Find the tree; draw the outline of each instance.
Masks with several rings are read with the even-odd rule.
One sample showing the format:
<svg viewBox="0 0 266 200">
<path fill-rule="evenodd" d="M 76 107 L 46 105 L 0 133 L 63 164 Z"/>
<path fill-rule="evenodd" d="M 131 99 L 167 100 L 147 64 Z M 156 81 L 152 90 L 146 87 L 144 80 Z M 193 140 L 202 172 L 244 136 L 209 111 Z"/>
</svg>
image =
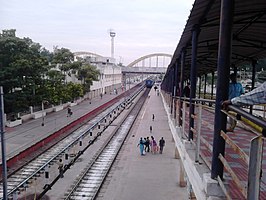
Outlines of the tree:
<svg viewBox="0 0 266 200">
<path fill-rule="evenodd" d="M 41 55 L 42 50 L 40 44 L 34 43 L 31 39 L 27 38 L 19 39 L 21 38 L 16 37 L 13 31 L 9 34 L 7 30 L 4 31 L 6 32 L 2 34 L 0 38 L 0 85 L 2 85 L 4 90 L 5 110 L 7 112 L 15 112 L 19 108 L 13 105 L 24 105 L 28 107 L 29 105 L 33 105 L 36 103 L 35 98 L 36 97 L 38 88 L 42 86 L 44 74 L 49 70 L 48 61 L 46 58 Z"/>
<path fill-rule="evenodd" d="M 69 94 L 70 99 L 68 100 L 72 101 L 78 98 L 83 96 L 84 95 L 84 91 L 82 85 L 80 84 L 76 84 L 71 82 L 67 84 L 66 87 L 67 94 Z"/>
<path fill-rule="evenodd" d="M 58 104 L 62 101 L 65 102 L 74 100 L 90 90 L 93 81 L 98 80 L 99 72 L 94 66 L 84 65 L 81 61 L 75 62 L 74 59 L 74 54 L 69 50 L 65 48 L 55 49 L 53 54 L 39 44 L 34 42 L 29 38 L 23 38 L 23 39 L 16 37 L 15 30 L 4 30 L 2 35 L 0 33 L 0 84 L 4 89 L 4 98 L 5 112 L 7 113 L 23 111 L 31 106 L 39 106 L 44 99 L 48 101 L 52 104 Z M 75 74 L 82 81 L 82 85 L 73 83 L 66 83 L 66 75 Z M 60 70 L 51 69 L 57 65 L 58 65 Z"/>
<path fill-rule="evenodd" d="M 43 97 L 43 99 L 47 99 L 50 103 L 55 104 L 59 104 L 61 99 L 62 100 L 63 100 L 64 90 L 64 80 L 65 75 L 62 74 L 61 71 L 55 70 L 49 70 L 51 71 L 47 72 L 47 78 L 43 94 L 45 94 Z"/>
<path fill-rule="evenodd" d="M 86 64 L 88 65 L 83 65 L 79 71 L 78 72 L 78 79 L 82 81 L 80 82 L 84 85 L 83 86 L 85 92 L 89 92 L 90 90 L 90 86 L 92 85 L 93 81 L 97 81 L 100 74 L 99 70 L 94 66 L 90 65 Z"/>
<path fill-rule="evenodd" d="M 63 70 L 64 75 L 71 70 L 72 63 L 74 62 L 74 55 L 70 50 L 65 48 L 60 48 L 62 49 L 55 48 L 54 53 L 54 55 L 52 61 L 53 64 L 59 65 L 59 68 L 62 72 Z"/>
</svg>

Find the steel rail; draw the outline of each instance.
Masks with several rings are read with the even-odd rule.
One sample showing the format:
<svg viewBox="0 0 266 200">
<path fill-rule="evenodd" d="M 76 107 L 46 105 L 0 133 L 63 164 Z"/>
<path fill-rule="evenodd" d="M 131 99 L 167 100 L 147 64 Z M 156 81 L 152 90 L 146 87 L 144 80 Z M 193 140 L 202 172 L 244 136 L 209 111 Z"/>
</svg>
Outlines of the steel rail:
<svg viewBox="0 0 266 200">
<path fill-rule="evenodd" d="M 95 128 L 98 124 L 104 120 L 106 116 L 109 116 L 109 114 L 114 112 L 117 108 L 121 106 L 122 107 L 124 106 L 133 99 L 143 90 L 144 86 L 142 86 L 139 90 L 132 94 L 127 98 L 126 98 L 121 102 L 123 103 L 117 103 L 106 111 L 106 113 L 97 120 L 94 124 L 89 127 L 86 128 L 88 129 L 84 131 L 80 134 L 79 132 L 79 136 L 75 137 L 75 139 L 70 142 L 70 141 L 66 142 L 66 146 L 60 148 L 58 144 L 53 146 L 56 146 L 57 150 L 54 151 L 58 151 L 49 156 L 52 156 L 50 157 L 45 159 L 41 158 L 43 160 L 41 161 L 37 161 L 36 163 L 39 163 L 34 165 L 37 169 L 33 170 L 33 172 L 28 173 L 26 172 L 30 170 L 24 170 L 23 167 L 19 169 L 16 173 L 21 173 L 23 176 L 23 178 L 20 178 L 24 181 L 17 181 L 15 182 L 19 182 L 16 186 L 10 189 L 11 186 L 9 186 L 8 194 L 6 195 L 10 196 L 11 195 L 20 188 L 27 184 L 27 182 L 28 182 L 39 173 L 54 160 L 73 145 L 77 144 L 80 139 L 81 138 L 85 137 L 85 135 L 90 133 L 91 130 Z M 37 160 L 35 158 L 32 162 L 28 163 L 23 166 L 27 169 L 33 169 L 34 167 L 29 164 Z M 50 149 L 46 151 L 48 154 L 52 154 L 48 152 L 48 151 L 54 148 L 52 146 Z M 62 140 L 67 140 L 68 136 Z M 42 157 L 46 156 L 43 154 L 38 157 L 44 156 Z M 12 179 L 12 175 L 10 175 L 10 179 Z M 1 200 L 3 198 L 1 197 L 0 197 Z M 86 126 L 85 124 L 83 127 Z"/>
<path fill-rule="evenodd" d="M 80 196 L 88 197 L 91 199 L 95 199 L 102 185 L 118 154 L 123 144 L 123 143 L 131 129 L 137 116 L 147 96 L 147 91 L 144 95 L 145 99 L 139 100 L 137 104 L 136 103 L 132 109 L 131 107 L 131 111 L 124 118 L 118 127 L 114 132 L 109 141 L 104 146 L 100 152 L 95 158 L 95 159 L 82 174 L 72 189 L 67 195 L 64 199 L 68 200 L 69 199 L 74 199 L 71 197 Z M 104 175 L 99 178 L 100 179 L 97 187 L 94 185 L 95 188 L 89 190 L 89 188 L 86 194 L 85 190 L 87 189 L 81 190 L 80 186 L 89 172 L 93 168 L 95 163 L 97 164 L 101 163 L 100 159 L 103 154 L 108 146 L 112 144 L 112 143 L 115 139 L 115 137 L 119 137 L 119 131 L 122 126 L 126 123 L 130 115 L 133 115 L 133 120 L 132 121 L 128 131 L 127 132 L 123 137 L 123 141 L 118 144 L 118 143 L 114 142 L 116 146 L 117 145 L 118 145 L 116 149 L 114 148 L 113 153 L 109 151 L 110 156 L 112 160 L 109 160 L 109 162 L 108 166 L 106 166 L 105 170 L 99 169 L 99 171 L 105 171 L 102 173 L 97 171 L 97 167 L 93 173 L 95 173 L 100 176 L 100 175 Z M 87 184 L 88 188 L 92 187 L 93 183 L 89 184 L 90 183 Z M 77 191 L 82 190 L 81 194 Z M 132 112 L 135 112 L 135 114 L 132 114 Z M 107 156 L 105 154 L 105 160 Z M 109 147 L 109 148 L 113 148 L 113 147 Z M 135 107 L 138 106 L 137 108 Z"/>
</svg>

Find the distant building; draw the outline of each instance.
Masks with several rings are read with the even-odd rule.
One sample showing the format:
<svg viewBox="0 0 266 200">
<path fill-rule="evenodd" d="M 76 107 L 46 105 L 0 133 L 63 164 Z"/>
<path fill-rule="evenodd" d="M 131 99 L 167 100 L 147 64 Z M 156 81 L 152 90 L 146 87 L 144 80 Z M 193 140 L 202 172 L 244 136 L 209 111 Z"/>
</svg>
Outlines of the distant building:
<svg viewBox="0 0 266 200">
<path fill-rule="evenodd" d="M 95 91 L 97 95 L 97 93 L 113 93 L 115 89 L 116 90 L 120 88 L 122 83 L 122 75 L 121 66 L 116 65 L 115 63 L 115 59 L 107 57 L 93 57 L 95 58 L 90 58 L 90 64 L 95 65 L 100 72 L 100 74 L 99 81 L 93 81 L 93 85 L 91 87 L 91 92 Z"/>
<path fill-rule="evenodd" d="M 2 30 L 2 34 L 0 34 L 0 37 L 16 37 L 16 29 L 11 29 L 9 30 Z"/>
<path fill-rule="evenodd" d="M 91 89 L 90 96 L 92 97 L 99 96 L 102 92 L 102 94 L 109 93 L 114 93 L 117 89 L 121 88 L 122 80 L 122 75 L 121 66 L 119 66 L 115 64 L 115 58 L 96 56 L 87 56 L 81 58 L 86 61 L 84 62 L 97 67 L 96 68 L 100 71 L 99 81 L 93 81 L 93 84 L 90 89 Z M 71 75 L 71 77 L 67 76 L 67 81 L 78 82 L 80 81 L 74 76 L 76 75 Z"/>
</svg>

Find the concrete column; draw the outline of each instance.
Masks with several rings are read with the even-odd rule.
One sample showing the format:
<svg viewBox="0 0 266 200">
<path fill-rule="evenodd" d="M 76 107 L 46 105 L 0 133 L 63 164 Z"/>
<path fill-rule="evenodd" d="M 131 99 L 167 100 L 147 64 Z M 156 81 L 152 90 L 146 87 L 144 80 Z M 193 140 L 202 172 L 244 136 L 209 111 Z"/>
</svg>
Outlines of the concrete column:
<svg viewBox="0 0 266 200">
<path fill-rule="evenodd" d="M 182 187 L 186 187 L 187 184 L 185 178 L 185 172 L 183 164 L 181 160 L 180 161 L 180 166 L 179 181 L 179 186 Z"/>
<path fill-rule="evenodd" d="M 28 107 L 30 108 L 30 114 L 34 113 L 33 112 L 33 107 L 32 106 Z"/>
<path fill-rule="evenodd" d="M 180 159 L 180 155 L 178 150 L 176 146 L 175 148 L 175 159 Z"/>
<path fill-rule="evenodd" d="M 255 81 L 256 67 L 257 61 L 256 60 L 252 60 L 252 85 L 251 90 L 253 90 L 255 86 Z M 249 113 L 250 112 L 251 115 L 253 111 L 253 107 L 251 104 L 250 109 Z"/>
<path fill-rule="evenodd" d="M 176 112 L 175 121 L 175 127 L 178 123 L 179 117 L 179 101 L 177 98 L 175 101 L 175 114 Z"/>
</svg>

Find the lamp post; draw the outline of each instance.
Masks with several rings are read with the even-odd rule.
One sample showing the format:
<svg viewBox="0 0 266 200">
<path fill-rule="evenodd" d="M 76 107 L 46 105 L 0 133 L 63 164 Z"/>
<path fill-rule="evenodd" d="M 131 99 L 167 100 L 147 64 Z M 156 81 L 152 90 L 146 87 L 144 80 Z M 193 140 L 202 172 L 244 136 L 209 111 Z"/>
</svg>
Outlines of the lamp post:
<svg viewBox="0 0 266 200">
<path fill-rule="evenodd" d="M 110 29 L 109 32 L 111 39 L 111 58 L 114 58 L 114 38 L 116 35 L 115 31 L 112 29 Z M 114 64 L 112 63 L 113 72 L 112 76 L 113 74 L 113 88 L 112 88 L 114 93 L 115 93 L 114 80 Z"/>
<path fill-rule="evenodd" d="M 5 139 L 4 128 L 4 109 L 3 92 L 3 88 L 4 87 L 0 86 L 0 128 L 1 140 L 2 158 L 2 174 L 3 192 L 3 199 L 7 199 L 7 172 L 6 155 Z"/>
<path fill-rule="evenodd" d="M 111 39 L 111 58 L 114 58 L 114 38 L 116 35 L 115 31 L 112 29 L 110 29 L 109 32 Z"/>
<path fill-rule="evenodd" d="M 44 126 L 44 101 L 42 101 L 42 106 L 41 104 L 42 108 L 42 124 L 40 125 Z"/>
<path fill-rule="evenodd" d="M 42 124 L 40 125 L 44 126 L 44 115 L 45 117 L 44 112 L 44 104 L 49 102 L 45 100 L 42 100 L 42 106 L 41 104 L 42 108 Z"/>
<path fill-rule="evenodd" d="M 114 83 L 112 83 L 113 87 L 113 91 L 115 95 L 115 84 L 114 71 L 114 65 L 112 65 L 113 73 L 113 78 L 112 82 Z"/>
</svg>

